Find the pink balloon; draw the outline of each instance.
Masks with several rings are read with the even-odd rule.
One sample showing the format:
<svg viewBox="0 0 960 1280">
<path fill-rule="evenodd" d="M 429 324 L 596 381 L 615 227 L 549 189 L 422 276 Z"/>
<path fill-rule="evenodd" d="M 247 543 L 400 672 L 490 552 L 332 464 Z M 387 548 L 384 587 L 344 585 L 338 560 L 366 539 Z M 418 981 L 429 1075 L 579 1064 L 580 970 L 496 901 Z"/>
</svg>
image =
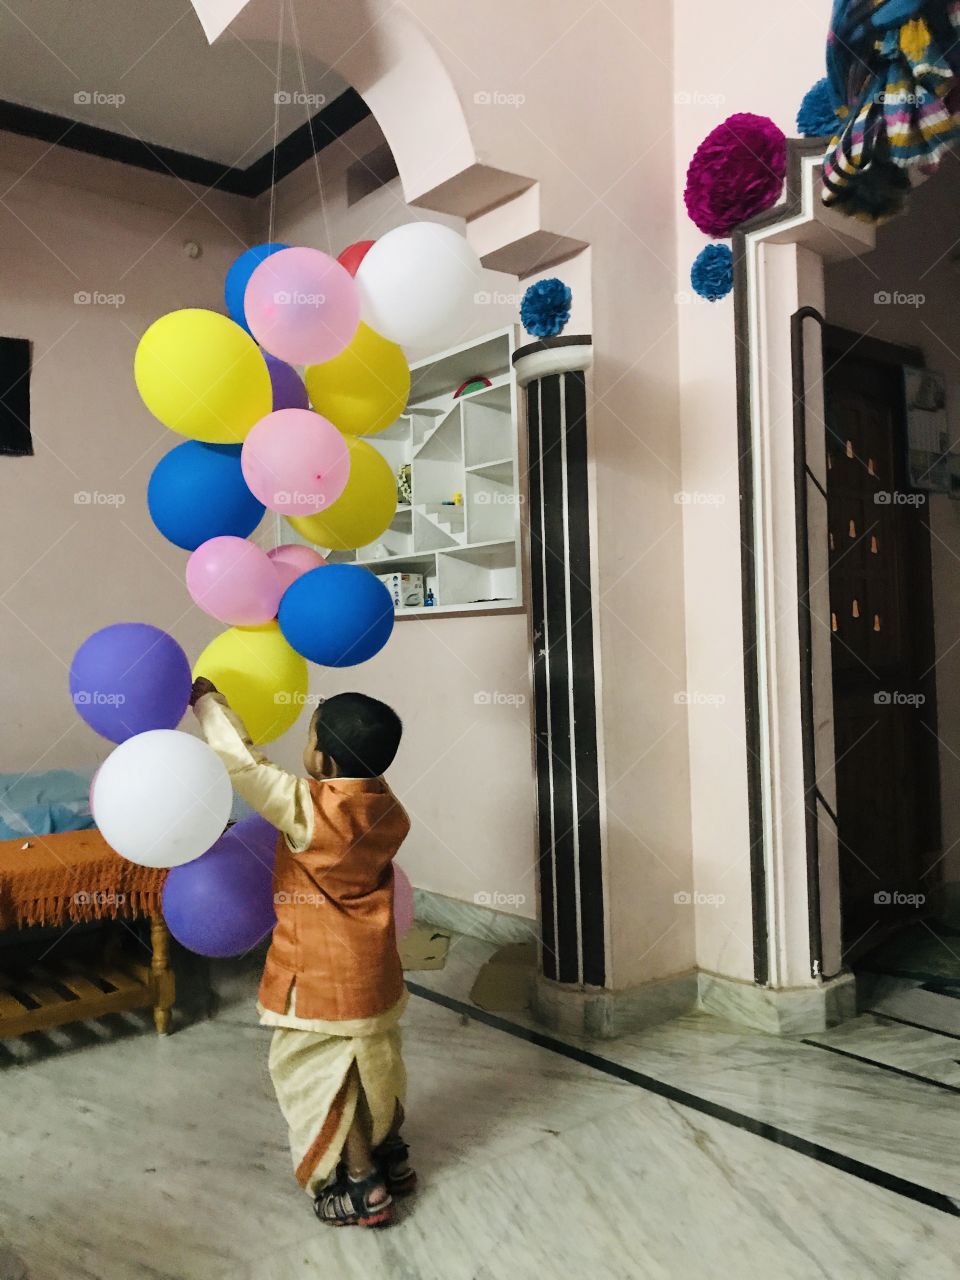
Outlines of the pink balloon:
<svg viewBox="0 0 960 1280">
<path fill-rule="evenodd" d="M 344 437 L 327 419 L 310 410 L 286 409 L 269 414 L 258 422 L 247 435 L 241 453 L 241 467 L 246 484 L 254 495 L 270 509 L 285 515 L 307 515 L 317 513 L 336 501 L 345 488 L 350 472 L 350 453 Z"/>
<path fill-rule="evenodd" d="M 414 896 L 412 886 L 407 876 L 400 866 L 394 863 L 394 912 L 396 933 L 398 940 L 406 934 L 414 923 Z"/>
<path fill-rule="evenodd" d="M 266 351 L 286 362 L 305 365 L 330 360 L 344 350 L 356 333 L 360 318 L 360 294 L 354 279 L 337 260 L 313 248 L 289 248 L 267 256 L 251 274 L 244 294 L 244 312 L 250 331 Z"/>
<path fill-rule="evenodd" d="M 186 582 L 189 593 L 198 606 L 218 620 L 234 625 L 258 625 L 272 620 L 276 615 L 282 593 L 282 587 L 271 562 L 263 550 L 242 538 L 221 535 L 206 541 L 191 554 L 186 567 Z"/>
<path fill-rule="evenodd" d="M 315 568 L 324 566 L 327 560 L 312 548 L 299 544 L 285 544 L 266 552 L 271 561 L 285 591 L 299 577 Z"/>
</svg>

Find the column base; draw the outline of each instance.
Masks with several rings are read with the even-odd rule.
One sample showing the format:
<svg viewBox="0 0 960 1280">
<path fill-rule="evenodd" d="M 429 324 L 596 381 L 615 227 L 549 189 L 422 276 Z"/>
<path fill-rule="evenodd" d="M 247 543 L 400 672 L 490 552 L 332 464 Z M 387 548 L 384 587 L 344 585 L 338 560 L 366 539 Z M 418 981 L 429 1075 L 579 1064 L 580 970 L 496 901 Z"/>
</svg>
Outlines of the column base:
<svg viewBox="0 0 960 1280">
<path fill-rule="evenodd" d="M 535 1018 L 544 1026 L 561 1034 L 593 1039 L 611 1039 L 662 1023 L 698 1009 L 768 1034 L 798 1036 L 820 1032 L 856 1015 L 856 985 L 853 975 L 843 975 L 811 987 L 777 990 L 704 972 L 691 973 L 623 990 L 592 989 L 561 985 L 539 975 L 534 990 L 532 1010 Z"/>
<path fill-rule="evenodd" d="M 700 1004 L 705 1011 L 771 1034 L 795 1036 L 820 1032 L 857 1015 L 856 984 L 853 974 L 845 974 L 809 987 L 786 989 L 767 988 L 701 971 L 699 976 Z"/>
<path fill-rule="evenodd" d="M 595 1039 L 612 1039 L 649 1026 L 668 1021 L 696 1008 L 698 992 L 697 973 L 692 972 L 637 987 L 620 990 L 567 986 L 538 975 L 533 994 L 532 1010 L 535 1018 L 544 1026 L 562 1034 Z"/>
</svg>

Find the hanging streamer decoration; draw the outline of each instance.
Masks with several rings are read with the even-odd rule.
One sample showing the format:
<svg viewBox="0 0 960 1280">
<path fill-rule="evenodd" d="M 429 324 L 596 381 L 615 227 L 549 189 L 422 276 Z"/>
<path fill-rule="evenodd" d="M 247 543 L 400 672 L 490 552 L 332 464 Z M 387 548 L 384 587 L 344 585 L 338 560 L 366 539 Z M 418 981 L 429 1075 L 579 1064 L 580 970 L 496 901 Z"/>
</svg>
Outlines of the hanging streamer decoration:
<svg viewBox="0 0 960 1280">
<path fill-rule="evenodd" d="M 934 172 L 946 152 L 960 140 L 960 123 L 957 78 L 960 73 L 960 0 L 836 0 L 827 48 L 828 76 L 842 126 L 831 142 L 823 163 L 823 203 L 869 222 L 883 222 L 901 210 L 912 180 Z"/>
</svg>

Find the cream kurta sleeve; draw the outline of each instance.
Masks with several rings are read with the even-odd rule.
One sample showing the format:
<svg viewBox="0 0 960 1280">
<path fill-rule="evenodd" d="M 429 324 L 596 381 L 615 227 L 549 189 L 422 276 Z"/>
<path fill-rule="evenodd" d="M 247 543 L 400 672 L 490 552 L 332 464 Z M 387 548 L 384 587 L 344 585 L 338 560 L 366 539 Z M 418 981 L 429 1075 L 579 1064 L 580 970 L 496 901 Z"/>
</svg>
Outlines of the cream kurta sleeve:
<svg viewBox="0 0 960 1280">
<path fill-rule="evenodd" d="M 312 840 L 314 814 L 312 798 L 307 780 L 286 772 L 270 761 L 253 745 L 242 722 L 219 693 L 207 693 L 198 700 L 194 708 L 202 732 L 207 742 L 224 763 L 236 791 L 246 802 L 284 835 L 291 850 L 296 853 L 306 851 Z"/>
</svg>

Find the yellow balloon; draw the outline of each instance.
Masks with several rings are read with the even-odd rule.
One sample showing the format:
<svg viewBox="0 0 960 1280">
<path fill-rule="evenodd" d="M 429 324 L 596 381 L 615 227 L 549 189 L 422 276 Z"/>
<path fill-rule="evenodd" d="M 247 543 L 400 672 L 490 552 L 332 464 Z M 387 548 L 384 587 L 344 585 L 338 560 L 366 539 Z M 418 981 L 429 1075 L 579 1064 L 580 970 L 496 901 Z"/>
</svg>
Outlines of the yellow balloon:
<svg viewBox="0 0 960 1280">
<path fill-rule="evenodd" d="M 397 482 L 387 461 L 377 449 L 361 438 L 345 436 L 351 457 L 350 475 L 346 486 L 340 497 L 326 509 L 314 515 L 288 518 L 288 522 L 301 536 L 318 545 L 331 550 L 351 550 L 371 544 L 384 532 L 394 518 L 397 505 Z"/>
<path fill-rule="evenodd" d="M 391 425 L 404 410 L 410 390 L 410 370 L 402 349 L 361 322 L 354 338 L 340 354 L 328 361 L 310 366 L 305 370 L 304 379 L 313 408 L 346 434 L 372 435 Z"/>
<path fill-rule="evenodd" d="M 293 725 L 304 705 L 308 689 L 307 661 L 289 646 L 275 621 L 258 626 L 229 628 L 208 644 L 193 667 L 193 678 L 203 676 L 212 681 L 223 694 L 244 723 L 254 743 L 260 744 L 273 741 Z"/>
<path fill-rule="evenodd" d="M 272 411 L 272 388 L 268 368 L 256 343 L 242 328 L 223 315 L 203 309 L 184 309 L 159 317 L 146 331 L 138 344 L 133 368 L 138 391 L 150 412 L 168 427 L 182 435 L 207 443 L 236 444 L 241 442 L 255 423 Z"/>
</svg>

